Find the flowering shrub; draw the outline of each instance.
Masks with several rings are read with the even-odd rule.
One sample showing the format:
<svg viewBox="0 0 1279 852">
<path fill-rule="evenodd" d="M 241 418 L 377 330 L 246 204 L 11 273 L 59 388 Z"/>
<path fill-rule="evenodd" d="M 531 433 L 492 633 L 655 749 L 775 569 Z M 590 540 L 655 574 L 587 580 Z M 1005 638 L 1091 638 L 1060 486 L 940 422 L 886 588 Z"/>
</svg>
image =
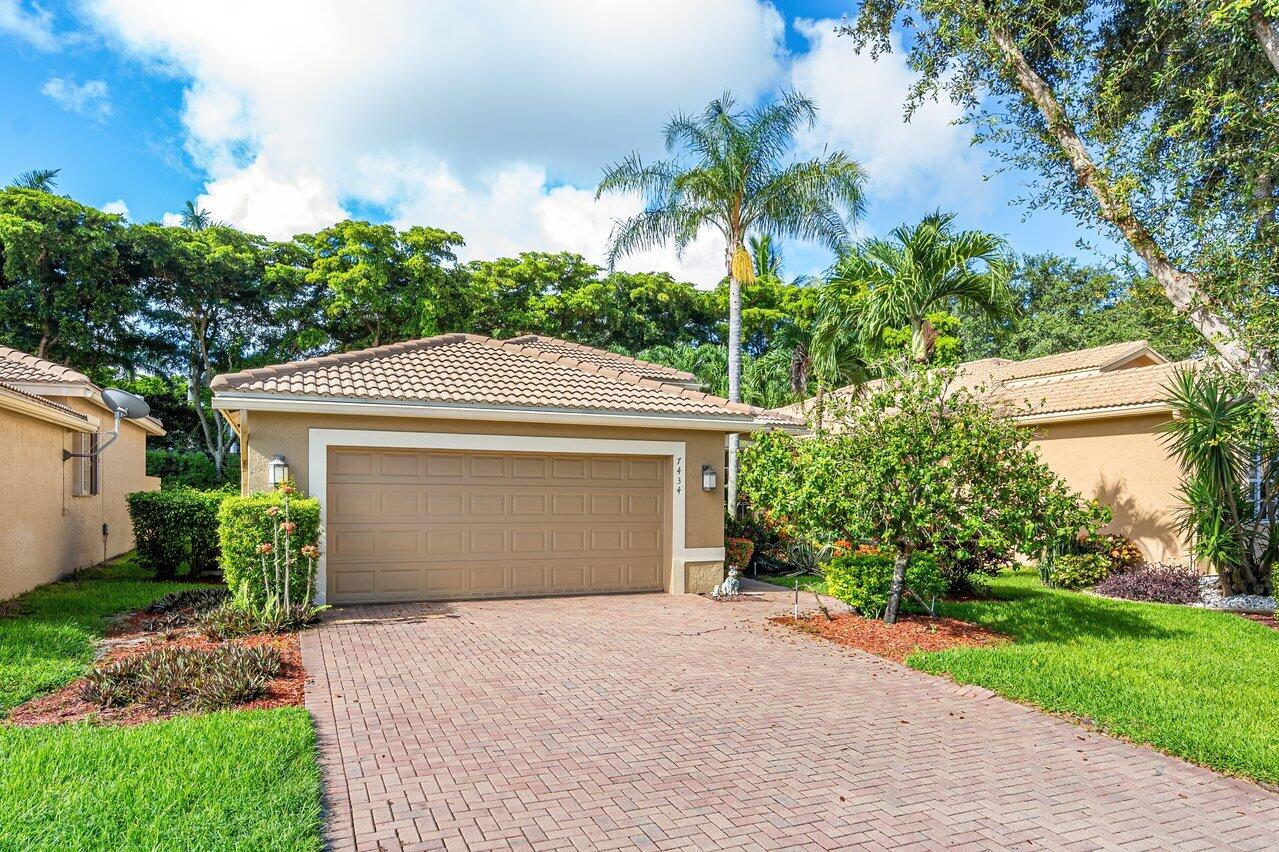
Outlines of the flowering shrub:
<svg viewBox="0 0 1279 852">
<path fill-rule="evenodd" d="M 1156 563 L 1113 574 L 1096 586 L 1095 591 L 1100 594 L 1130 600 L 1176 604 L 1188 604 L 1197 602 L 1200 596 L 1199 577 L 1197 573 L 1182 566 L 1164 565 Z"/>
<path fill-rule="evenodd" d="M 1050 576 L 1050 582 L 1055 587 L 1073 590 L 1078 590 L 1093 586 L 1105 579 L 1112 572 L 1112 566 L 1108 557 L 1099 553 L 1085 553 L 1083 554 L 1065 554 L 1057 557 L 1053 564 Z"/>
<path fill-rule="evenodd" d="M 266 617 L 299 605 L 309 606 L 314 592 L 320 521 L 318 501 L 298 495 L 292 485 L 284 484 L 272 492 L 226 498 L 218 512 L 224 577 L 238 608 Z"/>
<path fill-rule="evenodd" d="M 1109 558 L 1114 569 L 1121 571 L 1137 567 L 1145 562 L 1144 554 L 1138 545 L 1130 539 L 1122 535 L 1113 534 L 1101 536 L 1101 552 Z"/>
<path fill-rule="evenodd" d="M 744 570 L 749 564 L 754 553 L 755 545 L 751 540 L 744 538 L 728 538 L 726 545 L 726 563 L 730 566 L 735 566 Z"/>
</svg>

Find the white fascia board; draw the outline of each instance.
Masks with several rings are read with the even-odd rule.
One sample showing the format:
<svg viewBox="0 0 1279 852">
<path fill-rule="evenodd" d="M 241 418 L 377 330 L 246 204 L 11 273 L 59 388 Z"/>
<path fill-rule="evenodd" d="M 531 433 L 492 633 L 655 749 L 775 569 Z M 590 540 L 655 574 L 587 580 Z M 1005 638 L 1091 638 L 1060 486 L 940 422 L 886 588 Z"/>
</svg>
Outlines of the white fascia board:
<svg viewBox="0 0 1279 852">
<path fill-rule="evenodd" d="M 0 389 L 0 407 L 78 432 L 96 432 L 101 423 L 98 419 L 88 415 L 81 417 L 44 404 L 19 394 L 7 393 Z"/>
<path fill-rule="evenodd" d="M 223 392 L 215 395 L 212 406 L 217 409 L 323 414 L 346 414 L 446 419 L 598 425 L 607 426 L 702 430 L 726 432 L 753 432 L 771 428 L 777 425 L 726 417 L 704 417 L 674 414 L 668 415 L 585 410 L 457 405 L 386 400 L 362 401 L 340 398 Z"/>
<path fill-rule="evenodd" d="M 1137 416 L 1155 413 L 1171 412 L 1171 405 L 1166 402 L 1157 402 L 1136 405 L 1114 406 L 1092 409 L 1078 409 L 1067 411 L 1015 416 L 1016 422 L 1024 425 L 1101 419 L 1131 416 Z"/>
</svg>

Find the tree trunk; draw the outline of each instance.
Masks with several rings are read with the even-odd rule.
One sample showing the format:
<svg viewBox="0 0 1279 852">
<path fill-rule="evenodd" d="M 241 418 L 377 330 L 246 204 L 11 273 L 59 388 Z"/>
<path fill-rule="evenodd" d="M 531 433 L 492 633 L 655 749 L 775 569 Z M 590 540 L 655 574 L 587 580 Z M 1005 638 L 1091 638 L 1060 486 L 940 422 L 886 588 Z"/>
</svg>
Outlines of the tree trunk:
<svg viewBox="0 0 1279 852">
<path fill-rule="evenodd" d="M 1265 52 L 1276 72 L 1279 73 L 1279 35 L 1276 31 L 1274 24 L 1270 21 L 1258 10 L 1254 10 L 1250 15 L 1250 19 L 1255 36 Z"/>
<path fill-rule="evenodd" d="M 887 605 L 884 616 L 885 623 L 894 624 L 897 618 L 905 586 L 905 576 L 912 549 L 908 546 L 899 544 L 894 562 L 894 567 Z"/>
<path fill-rule="evenodd" d="M 727 262 L 729 277 L 729 325 L 727 346 L 728 350 L 728 399 L 733 402 L 741 402 L 741 284 L 733 270 L 733 258 L 741 245 L 736 241 L 731 241 L 728 249 Z M 727 510 L 735 516 L 737 504 L 737 464 L 740 436 L 735 432 L 728 436 L 728 466 L 726 478 L 726 490 Z"/>
<path fill-rule="evenodd" d="M 1096 165 L 1047 82 L 1034 70 L 1009 32 L 1001 27 L 991 26 L 991 36 L 1010 66 L 1020 86 L 1044 117 L 1048 130 L 1068 159 L 1081 184 L 1086 186 L 1097 202 L 1103 218 L 1118 230 L 1146 265 L 1178 312 L 1186 317 L 1231 368 L 1253 380 L 1265 367 L 1255 361 L 1220 314 L 1218 305 L 1202 288 L 1199 276 L 1175 267 L 1150 233 Z"/>
</svg>

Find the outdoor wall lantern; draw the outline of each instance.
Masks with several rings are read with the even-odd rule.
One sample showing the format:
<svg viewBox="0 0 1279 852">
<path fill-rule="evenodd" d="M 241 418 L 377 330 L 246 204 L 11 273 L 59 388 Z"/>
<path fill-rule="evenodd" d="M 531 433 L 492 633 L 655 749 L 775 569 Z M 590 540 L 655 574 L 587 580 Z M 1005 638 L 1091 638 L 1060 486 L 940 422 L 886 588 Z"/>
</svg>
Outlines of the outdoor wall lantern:
<svg viewBox="0 0 1279 852">
<path fill-rule="evenodd" d="M 282 454 L 278 454 L 269 462 L 268 471 L 268 479 L 270 486 L 276 487 L 286 482 L 289 476 L 289 470 L 287 462 L 285 458 Z"/>
<path fill-rule="evenodd" d="M 702 465 L 702 489 L 707 492 L 712 492 L 716 490 L 717 486 L 717 475 L 715 469 L 709 464 Z"/>
</svg>

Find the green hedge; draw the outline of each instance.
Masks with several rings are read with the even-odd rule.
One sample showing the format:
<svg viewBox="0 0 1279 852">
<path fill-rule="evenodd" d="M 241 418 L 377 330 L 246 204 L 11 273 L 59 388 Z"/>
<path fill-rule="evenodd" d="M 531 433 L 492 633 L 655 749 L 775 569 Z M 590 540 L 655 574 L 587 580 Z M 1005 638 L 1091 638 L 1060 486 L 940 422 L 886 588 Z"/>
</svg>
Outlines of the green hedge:
<svg viewBox="0 0 1279 852">
<path fill-rule="evenodd" d="M 159 491 L 130 493 L 126 498 L 133 527 L 135 546 L 139 563 L 156 574 L 157 579 L 172 579 L 185 564 L 189 575 L 193 576 L 216 569 L 219 561 L 218 526 L 218 506 L 229 494 L 221 491 L 205 492 L 187 488 L 177 488 Z"/>
<path fill-rule="evenodd" d="M 264 594 L 261 580 L 262 560 L 257 548 L 262 544 L 273 542 L 274 519 L 266 513 L 269 507 L 283 507 L 282 497 L 277 491 L 229 497 L 223 501 L 217 517 L 222 556 L 221 561 L 225 582 L 233 594 L 243 594 L 255 607 L 263 603 Z M 292 538 L 294 550 L 318 542 L 320 526 L 320 509 L 318 500 L 293 495 L 290 499 L 289 517 L 298 527 Z M 306 581 L 306 560 L 300 557 L 289 582 L 293 589 L 304 589 Z"/>
<path fill-rule="evenodd" d="M 871 618 L 880 616 L 885 610 L 888 600 L 895 558 L 891 553 L 871 554 L 854 553 L 834 558 L 824 567 L 828 594 L 846 603 L 861 615 Z M 927 552 L 917 552 L 912 557 L 906 572 L 906 587 L 925 600 L 945 592 L 945 584 L 935 558 Z"/>
</svg>

